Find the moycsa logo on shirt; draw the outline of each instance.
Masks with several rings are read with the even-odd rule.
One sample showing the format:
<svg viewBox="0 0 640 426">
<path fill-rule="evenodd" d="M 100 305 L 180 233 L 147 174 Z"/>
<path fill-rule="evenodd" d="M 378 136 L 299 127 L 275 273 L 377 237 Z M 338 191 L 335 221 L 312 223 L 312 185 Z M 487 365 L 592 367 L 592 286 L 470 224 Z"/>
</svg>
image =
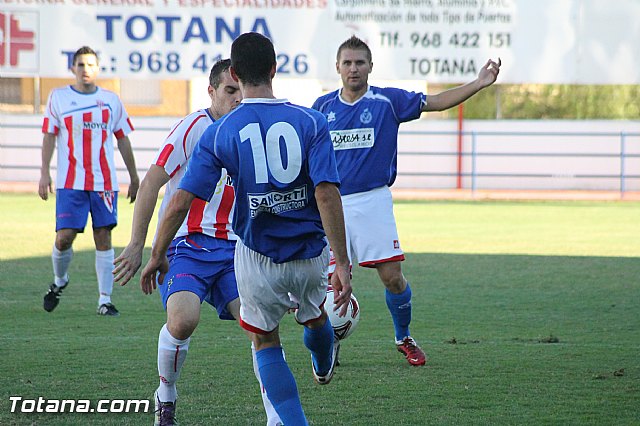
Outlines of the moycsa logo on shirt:
<svg viewBox="0 0 640 426">
<path fill-rule="evenodd" d="M 108 130 L 107 123 L 89 122 L 83 122 L 83 129 L 100 130 Z"/>
</svg>

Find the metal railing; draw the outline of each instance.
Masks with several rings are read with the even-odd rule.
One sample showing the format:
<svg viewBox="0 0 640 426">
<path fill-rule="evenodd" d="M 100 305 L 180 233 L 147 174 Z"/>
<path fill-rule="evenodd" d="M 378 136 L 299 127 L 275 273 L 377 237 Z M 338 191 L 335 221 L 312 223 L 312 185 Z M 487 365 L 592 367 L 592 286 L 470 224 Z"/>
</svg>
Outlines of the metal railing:
<svg viewBox="0 0 640 426">
<path fill-rule="evenodd" d="M 399 136 L 398 158 L 417 160 L 426 157 L 451 157 L 465 160 L 466 171 L 454 168 L 444 171 L 426 170 L 418 172 L 404 171 L 401 166 L 398 171 L 398 177 L 435 177 L 466 178 L 467 187 L 474 191 L 479 189 L 479 181 L 484 178 L 509 179 L 517 178 L 546 179 L 570 178 L 575 179 L 615 179 L 618 183 L 615 189 L 623 193 L 629 190 L 629 181 L 634 183 L 632 190 L 640 190 L 640 132 L 546 131 L 465 131 L 460 133 L 465 141 L 462 151 L 458 152 L 454 143 L 459 131 L 435 131 L 431 130 L 417 131 L 400 129 Z M 616 171 L 610 166 L 595 167 L 593 173 L 567 173 L 545 170 L 527 173 L 515 171 L 503 172 L 485 166 L 481 169 L 477 162 L 482 159 L 513 158 L 515 164 L 535 157 L 540 158 L 565 158 L 567 161 L 586 158 L 593 158 L 607 160 L 617 159 Z M 490 141 L 492 145 L 500 144 L 499 138 L 510 138 L 510 143 L 533 138 L 540 142 L 552 138 L 561 140 L 569 138 L 599 138 L 603 140 L 613 139 L 614 143 L 607 142 L 606 152 L 565 151 L 559 152 L 548 152 L 531 149 L 514 152 L 483 149 L 483 145 Z M 12 149 L 21 151 L 33 159 L 30 164 L 16 164 L 9 158 L 0 155 L 0 173 L 4 170 L 26 170 L 34 172 L 34 176 L 39 176 L 40 160 L 39 156 L 41 136 L 39 125 L 3 123 L 2 129 L 24 131 L 33 132 L 33 143 L 21 144 L 0 140 L 0 150 Z M 136 141 L 145 139 L 149 142 L 134 145 L 134 151 L 137 158 L 146 159 L 153 158 L 157 151 L 157 147 L 167 134 L 167 126 L 136 126 Z M 424 151 L 407 149 L 406 137 L 417 137 L 427 140 L 435 138 L 451 142 L 452 150 Z M 150 161 L 138 161 L 138 171 L 143 175 L 146 171 Z M 638 143 L 630 149 L 629 138 L 638 138 Z M 120 173 L 126 173 L 126 169 L 120 164 L 116 170 Z M 630 168 L 629 163 L 632 159 L 635 167 Z M 529 144 L 526 148 L 534 148 L 536 144 Z M 55 170 L 54 163 L 51 170 Z"/>
<path fill-rule="evenodd" d="M 402 142 L 399 145 L 398 156 L 423 157 L 461 157 L 468 160 L 469 166 L 467 171 L 459 170 L 448 172 L 426 172 L 408 173 L 398 169 L 398 177 L 407 176 L 434 177 L 464 177 L 470 180 L 470 190 L 475 191 L 478 187 L 478 178 L 545 178 L 606 179 L 617 179 L 619 183 L 617 189 L 622 193 L 627 191 L 628 181 L 632 179 L 640 179 L 639 166 L 634 173 L 630 173 L 626 164 L 632 159 L 640 159 L 640 139 L 635 152 L 629 152 L 628 145 L 628 138 L 633 137 L 640 138 L 640 132 L 618 132 L 532 131 L 462 131 L 402 131 L 398 133 L 401 140 L 403 136 L 417 136 L 427 138 L 435 136 L 451 137 L 451 147 L 455 138 L 460 134 L 471 141 L 461 151 L 417 151 L 403 150 Z M 618 160 L 618 170 L 614 173 L 610 168 L 603 168 L 601 172 L 595 173 L 568 173 L 556 172 L 522 173 L 517 172 L 501 173 L 485 169 L 481 171 L 478 166 L 478 160 L 482 158 L 505 158 L 524 159 L 533 157 L 542 158 L 566 158 L 570 159 L 591 158 L 614 159 Z M 592 152 L 578 151 L 556 152 L 526 151 L 511 152 L 485 151 L 481 149 L 482 139 L 499 137 L 522 138 L 568 138 L 572 137 L 591 138 L 612 138 L 617 139 L 616 149 L 609 147 L 609 152 Z"/>
</svg>

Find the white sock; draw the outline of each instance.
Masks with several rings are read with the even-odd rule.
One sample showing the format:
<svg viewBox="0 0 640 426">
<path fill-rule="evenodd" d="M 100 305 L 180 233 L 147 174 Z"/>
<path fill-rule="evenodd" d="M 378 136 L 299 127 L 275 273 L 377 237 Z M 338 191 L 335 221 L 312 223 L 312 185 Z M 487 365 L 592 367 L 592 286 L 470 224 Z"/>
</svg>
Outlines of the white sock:
<svg viewBox="0 0 640 426">
<path fill-rule="evenodd" d="M 113 273 L 112 275 L 114 256 L 114 248 L 104 251 L 100 251 L 96 250 L 95 257 L 95 267 L 97 276 L 99 291 L 99 297 L 98 306 L 111 302 L 111 295 L 113 287 Z"/>
<path fill-rule="evenodd" d="M 159 334 L 158 345 L 158 371 L 160 378 L 160 384 L 157 391 L 158 399 L 162 402 L 175 402 L 177 395 L 176 383 L 179 378 L 181 369 L 188 352 L 190 338 L 183 340 L 179 340 L 170 335 L 166 323 L 162 328 Z"/>
<path fill-rule="evenodd" d="M 72 248 L 62 251 L 58 250 L 54 244 L 52 252 L 52 260 L 54 276 L 54 281 L 57 287 L 63 287 L 67 284 L 69 279 L 68 274 L 69 266 L 73 256 L 73 252 Z"/>
<path fill-rule="evenodd" d="M 258 368 L 256 357 L 256 351 L 254 345 L 252 341 L 251 347 L 254 373 L 257 379 L 259 384 L 264 407 L 267 417 L 267 426 L 279 426 L 283 425 L 283 423 L 272 404 L 268 398 L 264 387 L 262 384 Z M 284 357 L 284 350 L 282 350 L 283 354 Z"/>
</svg>

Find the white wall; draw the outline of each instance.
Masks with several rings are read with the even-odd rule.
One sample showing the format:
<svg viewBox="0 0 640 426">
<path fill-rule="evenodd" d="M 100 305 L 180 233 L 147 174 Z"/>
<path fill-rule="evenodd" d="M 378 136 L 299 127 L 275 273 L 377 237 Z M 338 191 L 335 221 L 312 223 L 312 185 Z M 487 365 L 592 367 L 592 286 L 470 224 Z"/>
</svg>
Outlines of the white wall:
<svg viewBox="0 0 640 426">
<path fill-rule="evenodd" d="M 576 190 L 620 190 L 621 150 L 621 133 L 627 133 L 625 140 L 625 190 L 640 191 L 640 121 L 570 121 L 470 120 L 464 122 L 462 178 L 463 188 L 472 188 L 472 132 L 476 132 L 475 189 L 553 189 Z M 434 120 L 427 117 L 401 126 L 398 162 L 399 175 L 395 185 L 399 188 L 442 189 L 456 188 L 457 150 L 457 122 L 453 120 Z M 39 182 L 41 134 L 41 117 L 32 115 L 15 115 L 1 114 L 0 119 L 0 182 Z M 136 130 L 131 136 L 137 163 L 141 177 L 155 158 L 156 150 L 177 118 L 154 118 L 132 117 Z M 129 180 L 121 156 L 116 155 L 119 181 L 125 183 Z"/>
</svg>

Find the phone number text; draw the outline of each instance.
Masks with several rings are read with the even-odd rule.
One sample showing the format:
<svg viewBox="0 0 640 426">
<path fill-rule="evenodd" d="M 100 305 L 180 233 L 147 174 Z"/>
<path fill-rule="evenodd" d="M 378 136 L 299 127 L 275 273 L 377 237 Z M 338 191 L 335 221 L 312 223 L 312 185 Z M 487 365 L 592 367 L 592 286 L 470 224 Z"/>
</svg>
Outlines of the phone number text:
<svg viewBox="0 0 640 426">
<path fill-rule="evenodd" d="M 511 46 L 512 38 L 510 32 L 491 32 L 484 34 L 477 32 L 457 32 L 450 34 L 446 34 L 439 32 L 412 32 L 409 34 L 408 45 L 412 48 L 438 48 L 442 47 L 463 48 L 478 48 L 482 47 L 497 48 L 507 48 Z M 382 47 L 404 47 L 405 45 L 399 32 L 380 32 L 380 43 Z"/>
<path fill-rule="evenodd" d="M 125 71 L 132 73 L 171 74 L 178 74 L 182 72 L 190 72 L 194 71 L 207 74 L 215 63 L 229 55 L 201 53 L 195 55 L 183 55 L 176 51 L 130 51 L 123 61 L 121 56 L 112 56 L 98 52 L 102 72 L 113 73 Z M 277 73 L 288 75 L 306 75 L 309 71 L 308 54 L 301 53 L 292 55 L 280 52 L 277 56 Z M 68 65 L 70 69 L 75 51 L 62 51 L 62 54 L 66 55 Z"/>
</svg>

